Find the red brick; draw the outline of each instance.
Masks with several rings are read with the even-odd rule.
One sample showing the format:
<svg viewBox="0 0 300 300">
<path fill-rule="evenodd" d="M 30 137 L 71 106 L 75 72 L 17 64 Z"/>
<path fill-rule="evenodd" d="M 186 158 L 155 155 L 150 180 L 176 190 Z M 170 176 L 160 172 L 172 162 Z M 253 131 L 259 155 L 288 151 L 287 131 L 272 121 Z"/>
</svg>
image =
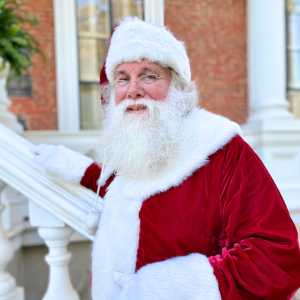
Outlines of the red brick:
<svg viewBox="0 0 300 300">
<path fill-rule="evenodd" d="M 239 123 L 244 123 L 246 119 L 248 110 L 247 103 L 247 70 L 246 47 L 246 5 L 245 0 L 173 0 L 165 0 L 165 25 L 179 40 L 184 41 L 191 64 L 192 74 L 192 79 L 196 81 L 200 96 L 199 105 L 215 113 L 223 115 Z"/>
<path fill-rule="evenodd" d="M 24 98 L 10 97 L 13 103 L 10 111 L 23 117 L 29 130 L 53 130 L 57 129 L 57 116 L 56 93 L 55 55 L 54 27 L 53 18 L 53 0 L 30 0 L 23 7 L 24 12 L 35 15 L 41 24 L 35 27 L 25 26 L 36 38 L 40 43 L 41 47 L 45 54 L 47 61 L 45 65 L 41 58 L 36 55 L 33 58 L 33 66 L 31 70 L 32 80 L 32 98 Z"/>
</svg>

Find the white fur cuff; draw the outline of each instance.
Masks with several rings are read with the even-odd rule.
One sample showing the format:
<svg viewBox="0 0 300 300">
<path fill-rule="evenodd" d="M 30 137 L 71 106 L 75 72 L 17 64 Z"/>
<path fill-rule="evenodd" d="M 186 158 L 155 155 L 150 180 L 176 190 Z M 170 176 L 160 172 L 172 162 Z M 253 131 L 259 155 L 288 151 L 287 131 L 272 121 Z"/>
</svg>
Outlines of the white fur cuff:
<svg viewBox="0 0 300 300">
<path fill-rule="evenodd" d="M 197 300 L 221 300 L 221 297 L 217 280 L 213 273 L 213 269 L 207 257 L 201 254 L 196 253 L 186 256 L 178 257 L 164 261 L 147 265 L 138 271 L 136 280 L 137 280 L 140 291 L 139 292 L 143 299 L 152 299 L 163 300 L 167 299 L 178 300 L 182 299 Z"/>
<path fill-rule="evenodd" d="M 79 184 L 87 168 L 93 163 L 92 159 L 74 151 L 65 147 L 61 145 L 57 145 L 55 149 L 51 156 L 43 164 L 43 168 L 47 174 L 57 179 L 72 183 Z"/>
</svg>

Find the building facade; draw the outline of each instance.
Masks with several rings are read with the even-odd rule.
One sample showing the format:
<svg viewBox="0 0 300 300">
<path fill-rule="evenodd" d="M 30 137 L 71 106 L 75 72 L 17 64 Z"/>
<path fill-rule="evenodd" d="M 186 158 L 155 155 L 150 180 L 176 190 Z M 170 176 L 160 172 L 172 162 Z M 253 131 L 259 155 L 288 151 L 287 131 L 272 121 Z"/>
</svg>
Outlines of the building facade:
<svg viewBox="0 0 300 300">
<path fill-rule="evenodd" d="M 13 115 L 3 109 L 9 106 L 9 101 L 0 86 L 0 104 L 2 108 L 0 123 L 4 123 L 4 114 L 11 123 L 15 122 L 14 114 L 24 130 L 17 129 L 25 140 L 12 135 L 10 131 L 0 130 L 0 201 L 7 206 L 2 215 L 3 227 L 13 246 L 17 258 L 9 265 L 9 270 L 32 299 L 40 299 L 44 292 L 48 277 L 39 276 L 45 281 L 39 285 L 43 290 L 37 291 L 34 281 L 26 281 L 26 276 L 20 276 L 20 263 L 32 269 L 39 250 L 30 253 L 29 247 L 42 246 L 46 242 L 50 250 L 56 247 L 51 241 L 53 230 L 65 246 L 73 231 L 59 228 L 67 224 L 77 231 L 72 241 L 87 242 L 85 249 L 71 245 L 76 258 L 83 257 L 83 251 L 89 256 L 89 244 L 84 236 L 81 219 L 90 208 L 90 200 L 93 196 L 86 194 L 78 188 L 56 185 L 44 176 L 32 163 L 26 150 L 30 142 L 36 144 L 41 143 L 62 144 L 82 153 L 93 157 L 103 116 L 100 98 L 99 74 L 106 56 L 111 31 L 118 22 L 127 16 L 135 16 L 160 25 L 165 25 L 177 38 L 185 43 L 191 66 L 192 78 L 196 82 L 199 93 L 199 106 L 233 120 L 241 125 L 244 138 L 259 156 L 271 174 L 285 200 L 291 215 L 298 229 L 300 228 L 300 0 L 103 0 L 29 0 L 24 9 L 38 18 L 41 24 L 29 30 L 40 42 L 47 59 L 45 65 L 39 57 L 34 57 L 30 75 L 22 79 L 21 85 L 12 79 L 7 93 L 12 103 L 9 110 Z M 65 211 L 70 200 L 81 199 L 87 207 L 79 208 L 72 207 L 72 219 Z M 49 295 L 62 285 L 50 277 L 45 299 L 53 299 Z M 34 228 L 27 226 L 29 216 L 35 227 L 49 226 L 49 230 L 40 230 L 41 239 Z M 20 170 L 14 168 L 13 163 L 3 157 L 11 152 L 14 154 Z M 68 264 L 63 252 L 60 262 L 66 269 Z M 30 203 L 37 203 L 43 207 L 31 205 L 33 209 L 28 211 L 28 198 Z M 22 299 L 20 290 L 14 289 L 20 298 L 8 298 L 9 300 Z M 28 247 L 21 253 L 28 258 L 22 260 L 20 252 L 21 247 Z M 40 200 L 39 190 L 44 190 L 44 200 Z M 84 295 L 76 289 L 82 299 L 89 299 L 88 295 Z M 30 175 L 35 181 L 36 186 L 30 185 Z M 83 286 L 78 278 L 73 280 L 79 286 Z M 0 281 L 0 297 L 4 283 Z M 72 270 L 82 268 L 71 264 Z M 50 263 L 50 270 L 55 269 L 55 265 Z M 7 262 L 12 260 L 8 251 Z M 44 219 L 39 218 L 44 208 L 46 212 L 42 213 Z M 74 195 L 67 194 L 74 188 Z M 70 295 L 75 291 L 68 287 Z M 0 245 L 4 236 L 0 234 Z M 88 278 L 88 272 L 82 278 Z M 17 127 L 5 125 L 12 129 Z M 78 299 L 74 296 L 67 299 Z"/>
</svg>

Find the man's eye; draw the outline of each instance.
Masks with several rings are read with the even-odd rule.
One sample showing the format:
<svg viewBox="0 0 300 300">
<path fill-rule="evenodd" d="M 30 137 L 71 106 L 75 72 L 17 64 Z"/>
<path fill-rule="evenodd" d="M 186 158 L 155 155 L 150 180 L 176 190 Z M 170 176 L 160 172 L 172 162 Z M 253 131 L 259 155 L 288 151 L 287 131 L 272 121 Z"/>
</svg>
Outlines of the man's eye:
<svg viewBox="0 0 300 300">
<path fill-rule="evenodd" d="M 124 81 L 129 81 L 129 78 L 121 78 L 117 80 Z"/>
<path fill-rule="evenodd" d="M 145 79 L 150 80 L 156 79 L 157 78 L 153 75 L 147 75 L 146 74 Z"/>
</svg>

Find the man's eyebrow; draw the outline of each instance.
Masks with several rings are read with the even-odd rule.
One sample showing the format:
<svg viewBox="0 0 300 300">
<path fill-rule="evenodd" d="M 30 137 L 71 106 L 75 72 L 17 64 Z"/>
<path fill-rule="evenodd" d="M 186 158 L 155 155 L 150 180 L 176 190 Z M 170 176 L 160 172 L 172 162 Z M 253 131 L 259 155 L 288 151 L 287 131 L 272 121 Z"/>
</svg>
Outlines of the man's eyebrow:
<svg viewBox="0 0 300 300">
<path fill-rule="evenodd" d="M 158 73 L 159 71 L 158 67 L 157 69 L 156 69 L 145 67 L 142 69 L 142 72 L 146 72 L 149 71 L 154 73 Z"/>
<path fill-rule="evenodd" d="M 155 69 L 156 68 L 151 68 L 146 67 L 142 68 L 142 69 L 140 73 L 149 72 L 151 72 L 155 74 L 159 72 L 161 70 L 157 68 Z M 127 72 L 123 70 L 118 70 L 120 71 L 116 71 L 114 72 L 115 76 L 122 75 L 128 75 L 128 73 Z"/>
<path fill-rule="evenodd" d="M 115 76 L 118 75 L 124 75 L 127 73 L 123 70 L 119 70 L 121 71 L 115 71 Z"/>
</svg>

